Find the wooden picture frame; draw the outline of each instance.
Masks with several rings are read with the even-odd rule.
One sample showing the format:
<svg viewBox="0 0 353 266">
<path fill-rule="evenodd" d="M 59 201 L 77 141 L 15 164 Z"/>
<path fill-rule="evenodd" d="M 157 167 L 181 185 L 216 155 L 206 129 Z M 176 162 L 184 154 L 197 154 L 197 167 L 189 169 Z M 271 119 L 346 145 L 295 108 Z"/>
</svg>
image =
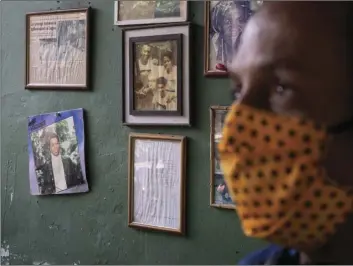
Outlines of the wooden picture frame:
<svg viewBox="0 0 353 266">
<path fill-rule="evenodd" d="M 174 42 L 176 51 L 175 62 L 178 70 L 182 65 L 182 34 L 169 34 L 161 36 L 149 36 L 129 38 L 130 66 L 135 65 L 137 56 L 135 52 L 138 44 L 142 45 L 152 43 L 157 43 Z M 139 116 L 182 116 L 182 71 L 177 70 L 176 77 L 176 84 L 175 88 L 176 92 L 176 110 L 162 110 L 158 111 L 152 110 L 136 110 L 136 106 L 135 87 L 130 85 L 129 95 L 130 106 L 130 115 Z M 129 72 L 129 76 L 130 84 L 136 84 L 135 77 L 137 66 L 135 68 L 131 68 Z M 169 56 L 173 57 L 173 54 Z"/>
<path fill-rule="evenodd" d="M 222 131 L 224 118 L 229 110 L 230 110 L 230 106 L 211 106 L 210 109 L 210 206 L 220 208 L 230 209 L 234 209 L 235 206 L 230 197 L 226 184 L 225 184 L 222 170 L 220 169 L 219 162 L 216 157 L 218 153 L 217 144 L 222 137 Z"/>
<path fill-rule="evenodd" d="M 183 235 L 185 234 L 185 186 L 186 164 L 186 137 L 182 136 L 151 134 L 145 134 L 131 133 L 129 137 L 128 190 L 128 226 L 137 228 L 154 230 L 168 232 Z M 172 178 L 173 173 L 171 169 L 178 173 Z M 172 210 L 178 209 L 173 215 Z M 146 161 L 146 153 L 148 153 L 148 160 Z M 163 150 L 163 144 L 164 148 L 169 150 Z"/>
<path fill-rule="evenodd" d="M 56 90 L 88 90 L 90 79 L 90 19 L 91 7 L 86 8 L 36 12 L 26 14 L 26 54 L 25 89 Z"/>
<path fill-rule="evenodd" d="M 122 26 L 135 25 L 159 24 L 170 23 L 186 22 L 188 19 L 188 1 L 184 0 L 178 1 L 173 0 L 169 1 L 164 1 L 165 6 L 156 6 L 156 1 L 114 1 L 114 25 Z M 172 9 L 174 13 L 172 4 L 177 4 L 179 1 L 179 10 L 180 14 L 165 14 L 166 11 L 170 12 Z M 121 11 L 127 16 L 134 17 L 129 19 L 119 19 L 119 12 Z M 139 9 L 145 13 L 150 11 L 149 17 L 144 14 L 138 19 L 138 13 Z M 126 7 L 127 10 L 121 8 L 120 4 L 125 4 L 132 5 Z M 136 10 L 135 17 L 133 13 L 134 9 Z"/>
<path fill-rule="evenodd" d="M 228 72 L 223 70 L 216 69 L 216 65 L 219 64 L 223 65 L 227 68 L 229 64 L 230 64 L 239 42 L 241 34 L 247 21 L 255 10 L 257 9 L 260 1 L 247 0 L 245 1 L 205 1 L 204 6 L 204 76 L 209 77 L 228 77 Z M 227 27 L 237 27 L 238 32 L 238 36 L 222 36 L 223 30 L 216 30 L 221 29 L 226 26 L 222 22 L 229 22 L 233 24 Z M 216 16 L 221 16 L 214 20 L 218 24 L 213 26 L 212 18 Z M 236 19 L 234 16 L 234 11 L 229 11 L 236 9 L 239 15 Z M 221 46 L 221 51 L 217 55 L 216 47 Z M 232 29 L 227 29 L 227 31 L 231 32 L 235 31 Z M 212 38 L 215 37 L 214 43 L 212 45 Z M 211 15 L 211 12 L 214 12 L 214 16 Z M 233 21 L 229 19 L 233 17 Z"/>
<path fill-rule="evenodd" d="M 133 126 L 147 125 L 152 126 L 160 125 L 181 126 L 190 126 L 190 68 L 189 64 L 190 56 L 190 23 L 163 24 L 150 26 L 129 27 L 123 28 L 123 52 L 122 56 L 123 60 L 122 64 L 123 74 L 123 100 L 122 121 L 124 125 Z"/>
</svg>

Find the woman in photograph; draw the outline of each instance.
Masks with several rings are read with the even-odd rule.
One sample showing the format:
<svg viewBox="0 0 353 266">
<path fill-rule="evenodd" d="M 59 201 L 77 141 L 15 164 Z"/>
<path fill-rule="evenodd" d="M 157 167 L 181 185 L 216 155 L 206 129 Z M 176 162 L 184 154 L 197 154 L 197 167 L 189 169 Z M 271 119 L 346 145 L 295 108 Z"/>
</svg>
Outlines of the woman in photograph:
<svg viewBox="0 0 353 266">
<path fill-rule="evenodd" d="M 219 1 L 212 7 L 211 5 L 210 19 L 211 23 L 210 32 L 210 37 L 213 44 L 213 47 L 216 53 L 216 62 L 221 63 L 226 65 L 230 64 L 238 41 L 244 27 L 247 21 L 252 14 L 250 1 L 242 1 L 234 0 L 232 1 Z"/>
</svg>

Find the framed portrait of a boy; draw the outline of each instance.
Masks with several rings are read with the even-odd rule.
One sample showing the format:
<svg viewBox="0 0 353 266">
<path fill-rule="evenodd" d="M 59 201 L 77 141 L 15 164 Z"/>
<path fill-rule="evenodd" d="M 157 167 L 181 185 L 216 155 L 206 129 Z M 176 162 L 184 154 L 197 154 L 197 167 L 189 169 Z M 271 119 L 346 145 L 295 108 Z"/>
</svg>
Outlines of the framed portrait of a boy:
<svg viewBox="0 0 353 266">
<path fill-rule="evenodd" d="M 123 120 L 125 124 L 152 125 L 150 124 L 163 125 L 189 125 L 189 24 L 184 23 L 176 25 L 161 25 L 152 27 L 134 28 L 128 28 L 123 30 L 124 38 L 124 61 L 123 72 L 124 80 L 123 97 L 124 101 Z"/>
<path fill-rule="evenodd" d="M 114 24 L 119 26 L 136 25 L 158 24 L 163 23 L 168 23 L 183 22 L 187 21 L 188 15 L 188 1 L 184 0 L 158 0 L 154 1 L 115 1 L 114 10 Z"/>
<path fill-rule="evenodd" d="M 87 89 L 89 81 L 89 26 L 90 8 L 84 8 L 80 9 L 60 10 L 31 13 L 26 15 L 26 68 L 25 89 L 45 89 L 66 90 L 70 89 L 77 90 Z"/>
</svg>

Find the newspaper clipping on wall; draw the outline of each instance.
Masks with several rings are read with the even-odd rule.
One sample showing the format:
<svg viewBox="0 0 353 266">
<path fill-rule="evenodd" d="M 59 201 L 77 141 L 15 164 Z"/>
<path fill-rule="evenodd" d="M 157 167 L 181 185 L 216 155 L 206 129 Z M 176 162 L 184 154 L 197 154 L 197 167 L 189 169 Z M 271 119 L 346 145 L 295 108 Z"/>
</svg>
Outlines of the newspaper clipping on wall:
<svg viewBox="0 0 353 266">
<path fill-rule="evenodd" d="M 80 11 L 30 15 L 28 19 L 28 51 L 29 51 L 27 68 L 27 85 L 34 85 L 79 86 L 86 86 L 87 64 L 86 52 L 87 25 L 87 11 Z"/>
</svg>

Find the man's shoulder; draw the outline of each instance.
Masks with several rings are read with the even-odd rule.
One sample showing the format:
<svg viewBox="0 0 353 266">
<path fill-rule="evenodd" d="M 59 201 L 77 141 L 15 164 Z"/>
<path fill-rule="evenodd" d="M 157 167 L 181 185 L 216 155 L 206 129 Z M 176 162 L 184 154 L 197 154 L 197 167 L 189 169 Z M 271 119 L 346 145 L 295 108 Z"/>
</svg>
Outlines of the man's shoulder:
<svg viewBox="0 0 353 266">
<path fill-rule="evenodd" d="M 299 253 L 295 250 L 283 248 L 276 245 L 269 245 L 267 247 L 252 253 L 247 256 L 240 261 L 239 261 L 238 265 L 299 265 Z"/>
</svg>

